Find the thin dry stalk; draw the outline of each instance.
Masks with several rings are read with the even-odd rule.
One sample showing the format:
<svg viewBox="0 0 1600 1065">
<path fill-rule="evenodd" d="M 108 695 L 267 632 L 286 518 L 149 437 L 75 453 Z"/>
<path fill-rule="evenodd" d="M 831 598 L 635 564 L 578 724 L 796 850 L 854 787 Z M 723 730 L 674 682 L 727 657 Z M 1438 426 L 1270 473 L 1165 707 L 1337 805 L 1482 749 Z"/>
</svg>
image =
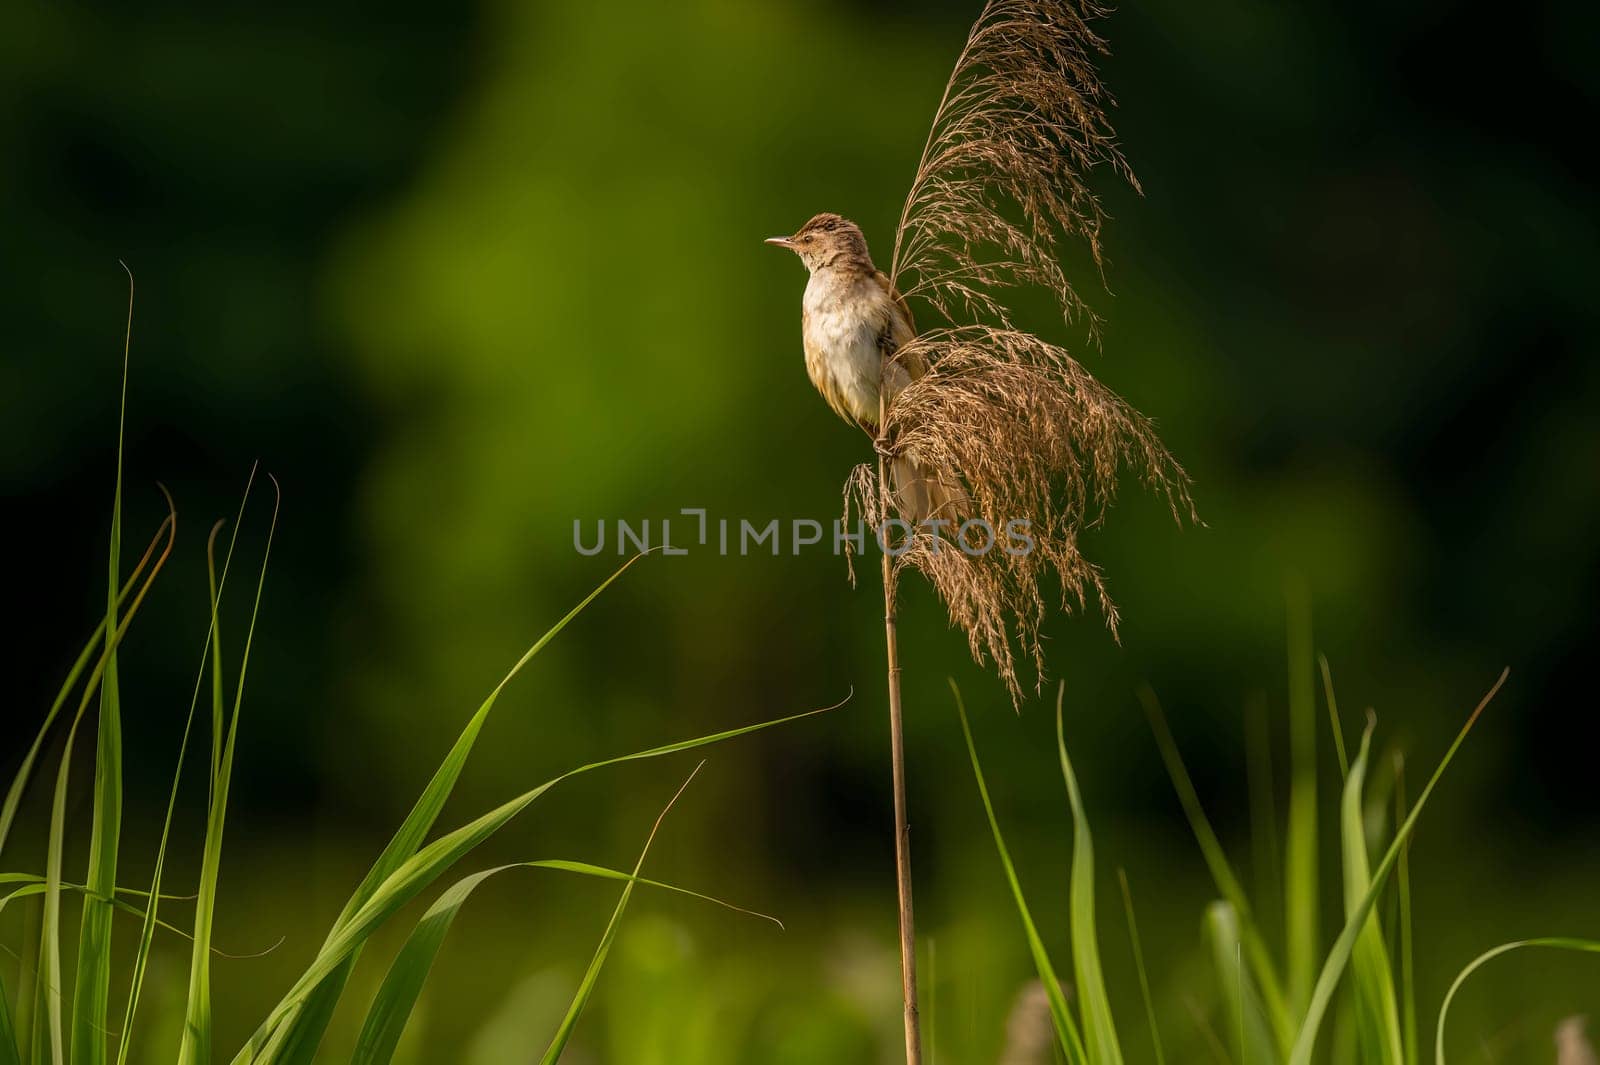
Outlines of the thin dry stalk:
<svg viewBox="0 0 1600 1065">
<path fill-rule="evenodd" d="M 895 569 L 886 552 L 882 559 L 885 606 L 885 642 L 887 667 L 896 863 L 898 928 L 901 956 L 904 1031 L 908 1064 L 921 1065 L 921 1041 L 915 946 L 915 927 L 909 847 L 910 841 L 906 798 L 904 736 L 897 630 L 897 602 Z M 879 481 L 886 484 L 886 472 L 880 458 Z"/>
</svg>

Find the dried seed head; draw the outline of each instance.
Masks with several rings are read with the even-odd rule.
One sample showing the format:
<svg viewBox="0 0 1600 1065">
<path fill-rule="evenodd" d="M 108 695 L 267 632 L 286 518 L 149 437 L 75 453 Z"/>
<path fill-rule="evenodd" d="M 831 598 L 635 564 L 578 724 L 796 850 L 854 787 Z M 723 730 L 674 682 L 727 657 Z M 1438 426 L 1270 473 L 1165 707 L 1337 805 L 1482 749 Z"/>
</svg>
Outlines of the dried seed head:
<svg viewBox="0 0 1600 1065">
<path fill-rule="evenodd" d="M 1104 110 L 1111 103 L 1091 60 L 1106 49 L 1087 23 L 1103 10 L 1080 0 L 991 0 L 972 29 L 941 103 L 898 228 L 892 274 L 901 290 L 930 303 L 949 325 L 923 333 L 894 357 L 928 370 L 892 399 L 882 428 L 895 453 L 923 468 L 958 478 L 970 499 L 961 518 L 981 518 L 993 530 L 1023 518 L 1032 540 L 1031 550 L 966 553 L 928 527 L 914 531 L 895 560 L 891 580 L 908 567 L 928 577 L 979 662 L 990 661 L 1019 703 L 1018 652 L 1044 681 L 1040 627 L 1053 600 L 1050 576 L 1059 581 L 1059 606 L 1068 612 L 1096 605 L 1115 635 L 1118 617 L 1100 570 L 1079 551 L 1080 532 L 1100 521 L 1127 469 L 1165 497 L 1176 519 L 1196 520 L 1188 476 L 1162 445 L 1150 422 L 1100 383 L 1064 350 L 1014 326 L 999 291 L 1012 286 L 1043 286 L 1056 296 L 1067 320 L 1098 321 L 1067 280 L 1058 258 L 1062 240 L 1083 239 L 1098 268 L 1104 210 L 1086 183 L 1087 173 L 1104 164 L 1137 185 L 1116 143 Z M 846 509 L 853 501 L 876 528 L 894 511 L 888 487 L 859 467 L 846 484 Z"/>
<path fill-rule="evenodd" d="M 990 0 L 972 28 L 941 101 L 899 223 L 891 273 L 907 296 L 921 296 L 950 321 L 987 320 L 1010 326 L 1010 313 L 995 290 L 1016 286 L 1043 287 L 1055 295 L 1067 320 L 1083 320 L 1093 333 L 1099 321 L 1068 280 L 1059 262 L 1062 239 L 1084 241 L 1098 270 L 1103 266 L 1100 233 L 1107 214 L 1086 180 L 1095 168 L 1108 167 L 1138 189 L 1137 180 L 1118 146 L 1106 112 L 1114 102 L 1100 80 L 1093 63 L 1107 48 L 1089 25 L 1106 10 L 1091 0 Z"/>
</svg>

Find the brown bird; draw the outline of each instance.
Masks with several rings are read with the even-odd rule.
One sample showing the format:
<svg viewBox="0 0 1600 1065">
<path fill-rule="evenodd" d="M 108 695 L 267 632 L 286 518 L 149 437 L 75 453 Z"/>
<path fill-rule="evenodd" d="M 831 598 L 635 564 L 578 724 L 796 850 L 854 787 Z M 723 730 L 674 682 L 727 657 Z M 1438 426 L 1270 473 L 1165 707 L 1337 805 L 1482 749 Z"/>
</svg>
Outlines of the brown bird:
<svg viewBox="0 0 1600 1065">
<path fill-rule="evenodd" d="M 768 238 L 765 243 L 794 250 L 810 272 L 802 303 L 802 338 L 806 368 L 812 383 L 835 412 L 864 430 L 890 463 L 897 503 L 904 519 L 915 524 L 932 519 L 958 521 L 968 498 L 956 476 L 923 468 L 907 457 L 897 455 L 879 433 L 880 390 L 885 404 L 926 372 L 926 363 L 914 352 L 901 351 L 917 334 L 907 301 L 873 263 L 861 227 L 834 213 L 821 213 L 812 218 L 793 235 Z"/>
</svg>

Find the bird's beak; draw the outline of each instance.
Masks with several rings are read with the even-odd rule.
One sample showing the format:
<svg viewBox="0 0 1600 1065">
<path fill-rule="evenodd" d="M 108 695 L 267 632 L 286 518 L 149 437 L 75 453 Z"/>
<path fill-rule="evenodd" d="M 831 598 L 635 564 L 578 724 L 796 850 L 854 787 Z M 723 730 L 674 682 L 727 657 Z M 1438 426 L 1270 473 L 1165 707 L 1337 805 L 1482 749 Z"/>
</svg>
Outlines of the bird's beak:
<svg viewBox="0 0 1600 1065">
<path fill-rule="evenodd" d="M 792 249 L 794 245 L 792 236 L 775 236 L 764 239 L 764 243 L 769 245 Z"/>
</svg>

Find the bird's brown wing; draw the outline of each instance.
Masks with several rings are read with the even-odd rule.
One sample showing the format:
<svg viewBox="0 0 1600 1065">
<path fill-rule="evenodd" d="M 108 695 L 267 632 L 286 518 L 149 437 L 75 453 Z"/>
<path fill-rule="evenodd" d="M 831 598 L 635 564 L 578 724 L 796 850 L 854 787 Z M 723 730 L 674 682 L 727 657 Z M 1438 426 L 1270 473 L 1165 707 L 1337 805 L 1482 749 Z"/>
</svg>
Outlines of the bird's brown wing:
<svg viewBox="0 0 1600 1065">
<path fill-rule="evenodd" d="M 911 380 L 919 379 L 926 372 L 926 364 L 920 354 L 914 351 L 901 351 L 916 335 L 915 321 L 907 301 L 883 271 L 876 271 L 873 279 L 890 297 L 892 309 L 884 330 L 879 339 L 879 347 L 885 357 L 896 357 L 896 361 L 903 366 Z"/>
</svg>

